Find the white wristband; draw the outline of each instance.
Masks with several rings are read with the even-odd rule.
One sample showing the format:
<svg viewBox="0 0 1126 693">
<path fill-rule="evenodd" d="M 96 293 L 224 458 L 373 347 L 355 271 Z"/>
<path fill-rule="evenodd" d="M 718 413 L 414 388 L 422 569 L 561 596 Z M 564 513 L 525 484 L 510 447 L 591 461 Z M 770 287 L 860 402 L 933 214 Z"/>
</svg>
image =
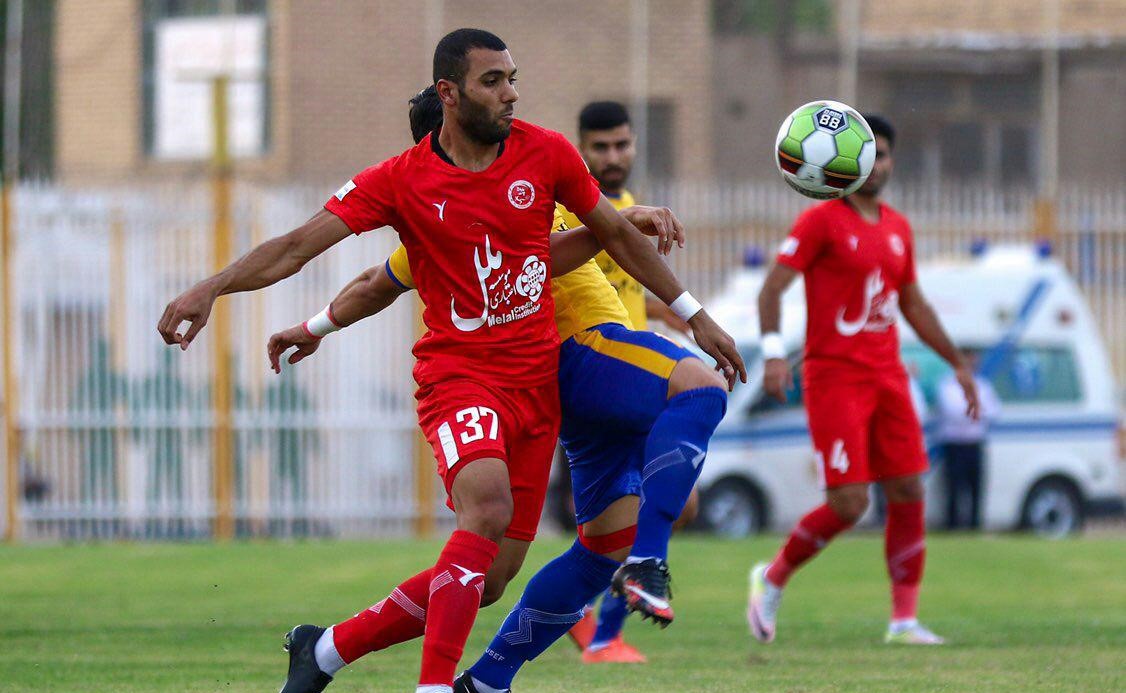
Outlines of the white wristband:
<svg viewBox="0 0 1126 693">
<path fill-rule="evenodd" d="M 685 321 L 689 320 L 704 307 L 686 290 L 669 305 L 670 309 L 681 319 Z"/>
<path fill-rule="evenodd" d="M 761 350 L 764 361 L 771 359 L 785 359 L 787 355 L 784 341 L 781 335 L 775 331 L 762 336 L 761 341 Z"/>
<path fill-rule="evenodd" d="M 329 305 L 304 323 L 305 330 L 312 336 L 320 338 L 338 330 L 342 327 L 336 323 L 331 314 L 331 305 Z"/>
</svg>

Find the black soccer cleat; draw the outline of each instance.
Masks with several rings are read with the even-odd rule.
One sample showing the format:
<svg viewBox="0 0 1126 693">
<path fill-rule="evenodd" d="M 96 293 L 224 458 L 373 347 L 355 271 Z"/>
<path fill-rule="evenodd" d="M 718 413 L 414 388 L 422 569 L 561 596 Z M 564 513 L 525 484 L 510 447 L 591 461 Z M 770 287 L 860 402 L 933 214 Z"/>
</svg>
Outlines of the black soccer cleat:
<svg viewBox="0 0 1126 693">
<path fill-rule="evenodd" d="M 674 612 L 669 602 L 671 598 L 670 575 L 667 564 L 663 559 L 651 558 L 642 561 L 625 564 L 619 567 L 612 578 L 611 591 L 615 596 L 624 597 L 629 611 L 639 612 L 643 619 L 650 618 L 663 629 L 674 621 Z"/>
<path fill-rule="evenodd" d="M 313 625 L 300 625 L 295 627 L 285 635 L 283 648 L 289 653 L 289 665 L 287 679 L 279 693 L 321 693 L 332 680 L 332 677 L 321 670 L 316 662 L 315 647 L 318 640 L 326 629 Z"/>
<path fill-rule="evenodd" d="M 479 693 L 469 672 L 463 672 L 455 679 L 453 687 L 453 693 Z M 511 689 L 507 689 L 508 693 L 511 693 Z"/>
</svg>

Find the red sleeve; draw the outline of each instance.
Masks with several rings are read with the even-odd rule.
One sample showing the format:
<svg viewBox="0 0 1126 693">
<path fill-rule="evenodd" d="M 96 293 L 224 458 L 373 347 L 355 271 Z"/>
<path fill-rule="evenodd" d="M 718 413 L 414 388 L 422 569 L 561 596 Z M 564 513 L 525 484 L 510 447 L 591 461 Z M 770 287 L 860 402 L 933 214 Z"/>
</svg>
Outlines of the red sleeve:
<svg viewBox="0 0 1126 693">
<path fill-rule="evenodd" d="M 778 263 L 804 273 L 820 253 L 825 241 L 825 230 L 826 226 L 821 215 L 818 211 L 818 207 L 813 207 L 804 211 L 797 219 L 790 233 L 780 246 L 777 258 Z"/>
<path fill-rule="evenodd" d="M 599 201 L 601 193 L 597 184 L 579 153 L 567 139 L 558 133 L 551 133 L 556 140 L 555 155 L 556 168 L 555 199 L 575 215 L 580 217 L 591 211 Z"/>
<path fill-rule="evenodd" d="M 366 169 L 342 186 L 324 205 L 325 209 L 339 217 L 354 233 L 358 234 L 395 223 L 395 198 L 392 172 L 396 157 Z"/>
</svg>

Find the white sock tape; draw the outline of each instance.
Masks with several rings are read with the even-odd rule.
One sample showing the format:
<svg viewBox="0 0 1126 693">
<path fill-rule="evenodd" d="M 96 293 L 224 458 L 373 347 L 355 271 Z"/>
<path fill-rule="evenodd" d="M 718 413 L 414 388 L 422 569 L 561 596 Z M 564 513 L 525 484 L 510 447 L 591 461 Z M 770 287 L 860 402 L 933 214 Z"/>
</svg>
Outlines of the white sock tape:
<svg viewBox="0 0 1126 693">
<path fill-rule="evenodd" d="M 679 317 L 686 322 L 690 319 L 703 308 L 702 304 L 693 297 L 689 292 L 685 291 L 669 305 L 670 309 Z"/>
<path fill-rule="evenodd" d="M 304 323 L 306 329 L 312 336 L 319 337 L 323 337 L 333 332 L 337 331 L 342 328 L 332 318 L 330 304 Z"/>
<path fill-rule="evenodd" d="M 776 332 L 763 335 L 761 341 L 761 350 L 764 360 L 775 359 L 785 359 L 787 355 L 784 341 L 781 335 Z"/>
</svg>

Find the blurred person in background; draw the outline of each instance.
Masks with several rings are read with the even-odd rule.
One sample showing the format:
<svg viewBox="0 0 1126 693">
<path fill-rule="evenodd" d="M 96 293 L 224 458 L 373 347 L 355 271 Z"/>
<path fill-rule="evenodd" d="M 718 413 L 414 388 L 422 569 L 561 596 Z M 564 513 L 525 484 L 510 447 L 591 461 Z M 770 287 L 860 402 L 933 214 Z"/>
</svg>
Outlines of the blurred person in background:
<svg viewBox="0 0 1126 693">
<path fill-rule="evenodd" d="M 1001 408 L 999 399 L 989 380 L 975 373 L 974 380 L 980 401 L 978 418 L 967 416 L 967 403 L 964 392 L 954 374 L 950 373 L 938 383 L 936 414 L 938 426 L 936 437 L 942 448 L 946 497 L 946 528 L 952 530 L 967 528 L 978 529 L 981 524 L 981 507 L 982 471 L 989 424 L 999 416 Z M 971 357 L 971 362 L 976 371 L 976 358 Z"/>
<path fill-rule="evenodd" d="M 812 206 L 799 216 L 769 272 L 759 296 L 765 392 L 782 401 L 793 380 L 781 334 L 781 295 L 799 274 L 804 275 L 807 315 L 803 383 L 810 432 L 825 490 L 825 503 L 803 516 L 773 560 L 753 567 L 747 615 L 753 637 L 767 644 L 775 639 L 777 614 L 784 589 L 791 576 L 840 533 L 851 528 L 869 507 L 869 483 L 878 482 L 888 502 L 885 537 L 885 559 L 891 583 L 892 613 L 884 642 L 917 645 L 939 645 L 945 641 L 917 621 L 918 596 L 925 562 L 924 488 L 921 477 L 928 465 L 920 423 L 911 398 L 908 375 L 901 358 L 895 321 L 898 309 L 921 339 L 950 364 L 965 398 L 967 416 L 977 418 L 977 392 L 969 362 L 952 343 L 920 289 L 915 272 L 914 249 L 909 222 L 879 196 L 893 170 L 894 127 L 881 116 L 865 116 L 875 136 L 876 156 L 869 178 L 855 194 Z"/>
</svg>

